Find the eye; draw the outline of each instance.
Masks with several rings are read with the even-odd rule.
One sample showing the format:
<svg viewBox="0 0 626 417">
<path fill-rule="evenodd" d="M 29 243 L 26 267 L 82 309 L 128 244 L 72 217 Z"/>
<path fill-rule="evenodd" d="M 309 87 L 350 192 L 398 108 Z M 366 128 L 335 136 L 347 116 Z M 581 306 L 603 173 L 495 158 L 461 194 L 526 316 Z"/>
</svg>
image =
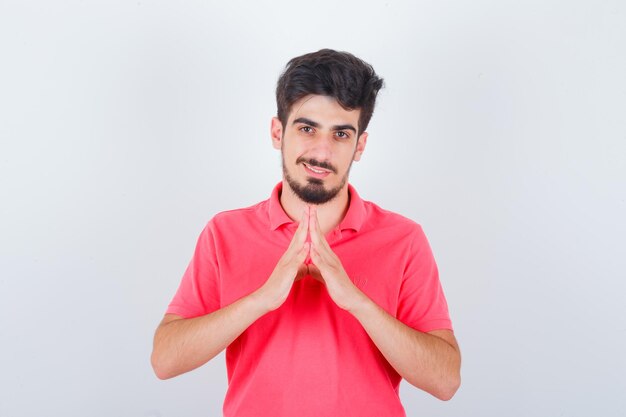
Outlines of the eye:
<svg viewBox="0 0 626 417">
<path fill-rule="evenodd" d="M 347 139 L 349 138 L 349 134 L 344 131 L 337 131 L 336 134 L 337 137 L 341 139 Z"/>
<path fill-rule="evenodd" d="M 309 126 L 302 126 L 299 130 L 305 133 L 311 133 L 313 132 L 313 128 Z"/>
</svg>

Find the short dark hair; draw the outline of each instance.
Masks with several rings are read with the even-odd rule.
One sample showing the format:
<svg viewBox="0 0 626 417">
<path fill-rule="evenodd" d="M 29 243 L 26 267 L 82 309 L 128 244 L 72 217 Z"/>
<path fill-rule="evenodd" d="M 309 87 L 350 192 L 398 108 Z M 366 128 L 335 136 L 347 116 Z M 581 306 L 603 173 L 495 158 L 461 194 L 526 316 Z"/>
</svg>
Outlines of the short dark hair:
<svg viewBox="0 0 626 417">
<path fill-rule="evenodd" d="M 361 109 L 359 120 L 359 134 L 366 130 L 374 110 L 377 93 L 383 87 L 383 79 L 378 77 L 371 65 L 349 53 L 327 49 L 323 49 L 318 51 L 293 58 L 288 63 L 278 81 L 276 90 L 277 108 L 277 117 L 285 127 L 292 106 L 295 102 L 310 94 L 334 97 L 343 108 L 348 110 Z"/>
</svg>

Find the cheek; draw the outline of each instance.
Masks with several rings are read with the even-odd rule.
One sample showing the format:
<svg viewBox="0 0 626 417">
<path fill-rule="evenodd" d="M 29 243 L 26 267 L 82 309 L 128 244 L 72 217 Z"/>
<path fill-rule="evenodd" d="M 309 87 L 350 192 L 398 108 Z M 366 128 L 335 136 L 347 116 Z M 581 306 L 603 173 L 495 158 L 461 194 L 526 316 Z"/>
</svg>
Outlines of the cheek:
<svg viewBox="0 0 626 417">
<path fill-rule="evenodd" d="M 306 147 L 292 144 L 286 148 L 284 153 L 294 160 L 299 157 L 307 154 L 307 150 Z"/>
<path fill-rule="evenodd" d="M 345 155 L 342 155 L 341 163 L 343 168 L 346 169 L 350 166 L 353 161 L 354 156 L 355 156 L 354 152 L 350 151 L 351 152 L 346 152 Z"/>
<path fill-rule="evenodd" d="M 292 146 L 284 146 L 281 150 L 282 156 L 284 161 L 289 164 L 293 164 L 299 156 L 298 149 L 296 149 Z"/>
</svg>

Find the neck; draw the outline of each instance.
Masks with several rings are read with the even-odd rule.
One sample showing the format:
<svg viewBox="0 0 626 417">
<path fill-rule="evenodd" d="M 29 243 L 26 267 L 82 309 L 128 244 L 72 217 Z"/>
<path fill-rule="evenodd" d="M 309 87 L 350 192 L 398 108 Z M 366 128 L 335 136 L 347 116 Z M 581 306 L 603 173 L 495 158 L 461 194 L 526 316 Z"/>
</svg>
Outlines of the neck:
<svg viewBox="0 0 626 417">
<path fill-rule="evenodd" d="M 341 221 L 344 217 L 349 207 L 349 197 L 348 184 L 346 183 L 339 193 L 331 201 L 317 206 L 317 213 L 321 229 L 325 235 L 338 226 Z M 283 186 L 280 198 L 281 205 L 286 214 L 294 221 L 300 221 L 303 211 L 308 204 L 301 200 L 293 191 L 287 182 L 283 179 Z"/>
</svg>

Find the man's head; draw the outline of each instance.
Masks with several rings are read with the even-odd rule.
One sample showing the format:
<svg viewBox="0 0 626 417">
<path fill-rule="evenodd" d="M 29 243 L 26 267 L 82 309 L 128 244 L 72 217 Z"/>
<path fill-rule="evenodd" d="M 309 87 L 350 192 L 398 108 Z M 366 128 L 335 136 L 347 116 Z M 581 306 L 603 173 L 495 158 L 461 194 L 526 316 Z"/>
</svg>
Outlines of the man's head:
<svg viewBox="0 0 626 417">
<path fill-rule="evenodd" d="M 292 59 L 279 79 L 276 93 L 277 97 L 278 115 L 272 122 L 272 136 L 274 147 L 282 151 L 284 180 L 300 199 L 310 204 L 322 204 L 333 199 L 346 185 L 352 161 L 359 160 L 367 139 L 366 129 L 374 109 L 376 96 L 383 83 L 370 65 L 348 53 L 325 49 Z"/>
<path fill-rule="evenodd" d="M 361 110 L 358 126 L 358 134 L 366 130 L 374 110 L 377 93 L 383 87 L 383 81 L 375 72 L 372 66 L 351 54 L 346 52 L 340 52 L 329 49 L 323 49 L 316 52 L 303 55 L 290 60 L 278 81 L 276 90 L 277 108 L 277 118 L 285 125 L 294 103 L 308 95 L 320 95 L 334 98 L 345 110 Z"/>
</svg>

